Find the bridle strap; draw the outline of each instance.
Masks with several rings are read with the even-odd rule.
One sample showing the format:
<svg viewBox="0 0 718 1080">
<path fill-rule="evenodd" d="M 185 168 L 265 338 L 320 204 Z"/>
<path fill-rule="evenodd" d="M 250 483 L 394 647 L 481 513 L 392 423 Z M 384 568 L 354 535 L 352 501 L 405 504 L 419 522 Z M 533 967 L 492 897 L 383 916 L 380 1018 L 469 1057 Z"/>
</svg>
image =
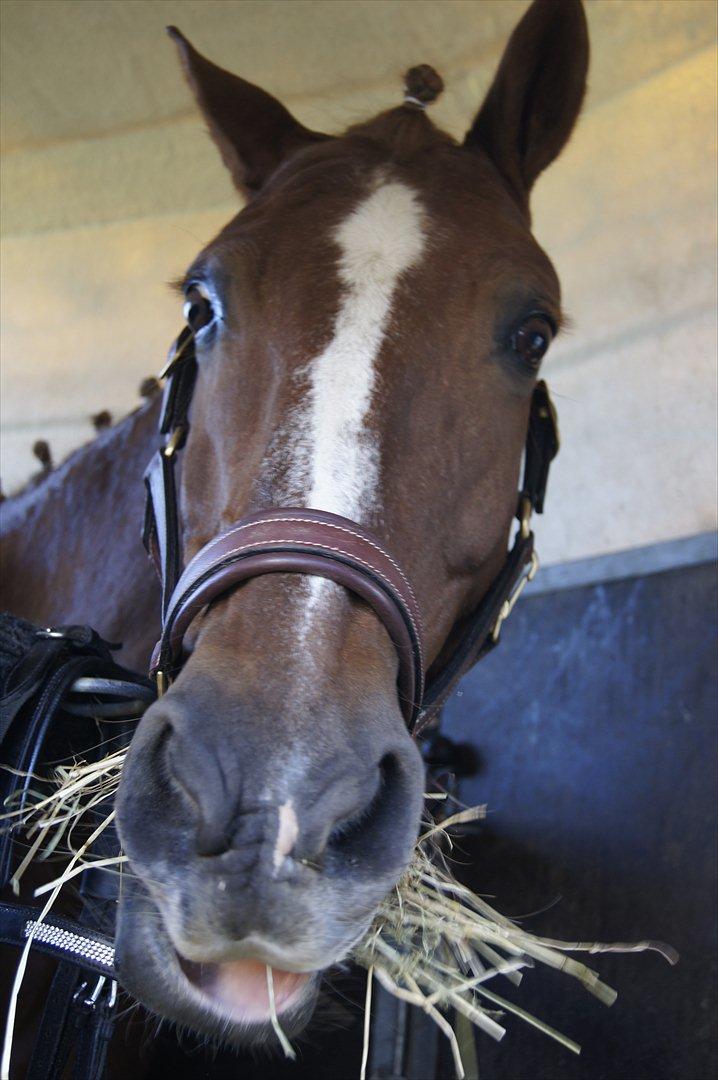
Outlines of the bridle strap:
<svg viewBox="0 0 718 1080">
<path fill-rule="evenodd" d="M 527 582 L 533 578 L 538 567 L 538 560 L 534 551 L 534 537 L 531 531 L 525 537 L 519 527 L 514 543 L 501 569 L 485 595 L 462 627 L 455 648 L 437 671 L 428 674 L 421 718 L 422 729 L 437 714 L 461 678 L 480 660 L 498 644 L 501 626 Z"/>
<path fill-rule="evenodd" d="M 542 380 L 536 384 L 533 392 L 525 450 L 523 477 L 516 513 L 518 527 L 514 541 L 500 570 L 484 596 L 461 628 L 456 646 L 438 670 L 428 673 L 420 727 L 424 727 L 440 709 L 457 683 L 471 668 L 498 644 L 501 628 L 528 582 L 532 580 L 539 567 L 530 523 L 533 512 L 543 513 L 550 464 L 560 448 L 556 413 L 546 383 Z"/>
<path fill-rule="evenodd" d="M 189 430 L 188 417 L 197 370 L 192 333 L 184 329 L 162 374 L 167 376 L 160 421 L 161 446 L 146 472 L 147 501 L 144 542 L 154 561 L 163 586 L 163 632 L 153 654 L 151 669 L 161 691 L 182 665 L 184 636 L 195 617 L 217 598 L 250 578 L 270 573 L 296 573 L 327 578 L 340 584 L 371 605 L 388 632 L 398 655 L 398 690 L 402 711 L 412 733 L 418 735 L 436 715 L 461 677 L 498 642 L 501 626 L 538 565 L 530 523 L 532 512 L 543 512 L 549 468 L 559 446 L 555 411 L 545 382 L 539 380 L 533 392 L 517 511 L 518 529 L 503 566 L 482 600 L 447 640 L 457 639 L 441 666 L 425 675 L 420 609 L 409 580 L 381 540 L 353 521 L 321 511 L 302 508 L 273 508 L 246 516 L 204 546 L 182 572 L 176 462 Z"/>
<path fill-rule="evenodd" d="M 37 931 L 32 943 L 33 949 L 61 961 L 69 961 L 68 957 L 84 971 L 111 979 L 117 979 L 114 964 L 114 938 L 78 921 L 53 914 L 48 915 L 38 923 L 39 908 L 15 903 L 0 902 L 0 943 L 23 948 L 32 929 Z M 76 955 L 71 952 L 68 943 L 77 943 Z"/>
<path fill-rule="evenodd" d="M 546 382 L 540 379 L 533 391 L 525 451 L 524 468 L 521 494 L 529 501 L 532 512 L 543 513 L 545 496 L 550 466 L 560 447 L 557 415 Z M 517 516 L 521 517 L 521 508 Z"/>
<path fill-rule="evenodd" d="M 145 473 L 146 501 L 143 541 L 155 564 L 162 587 L 162 612 L 164 616 L 170 596 L 180 575 L 182 566 L 176 472 L 177 455 L 185 443 L 188 429 L 188 415 L 196 379 L 197 366 L 193 335 L 186 326 L 175 343 L 160 377 L 167 377 L 160 414 L 159 429 L 160 447 L 151 460 Z"/>
</svg>

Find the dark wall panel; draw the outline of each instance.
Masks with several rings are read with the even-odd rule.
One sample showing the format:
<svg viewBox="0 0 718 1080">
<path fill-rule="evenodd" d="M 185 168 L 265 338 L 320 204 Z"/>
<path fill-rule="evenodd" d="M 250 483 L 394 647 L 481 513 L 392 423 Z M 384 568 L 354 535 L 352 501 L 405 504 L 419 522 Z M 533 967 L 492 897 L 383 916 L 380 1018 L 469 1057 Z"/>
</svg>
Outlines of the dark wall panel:
<svg viewBox="0 0 718 1080">
<path fill-rule="evenodd" d="M 467 876 L 477 891 L 494 895 L 496 906 L 510 915 L 529 915 L 552 904 L 547 912 L 524 919 L 535 933 L 574 939 L 625 940 L 654 937 L 672 943 L 682 954 L 676 969 L 654 955 L 591 958 L 620 996 L 608 1010 L 567 978 L 542 969 L 527 973 L 520 991 L 506 993 L 584 1045 L 579 1060 L 511 1019 L 507 1036 L 499 1046 L 480 1038 L 481 1080 L 669 1080 L 702 1080 L 715 1075 L 716 971 L 716 572 L 710 565 L 529 598 L 517 607 L 502 644 L 467 680 L 447 709 L 445 731 L 453 737 L 474 742 L 480 751 L 480 773 L 462 784 L 462 800 L 489 804 L 487 824 L 461 844 L 472 867 Z"/>
</svg>

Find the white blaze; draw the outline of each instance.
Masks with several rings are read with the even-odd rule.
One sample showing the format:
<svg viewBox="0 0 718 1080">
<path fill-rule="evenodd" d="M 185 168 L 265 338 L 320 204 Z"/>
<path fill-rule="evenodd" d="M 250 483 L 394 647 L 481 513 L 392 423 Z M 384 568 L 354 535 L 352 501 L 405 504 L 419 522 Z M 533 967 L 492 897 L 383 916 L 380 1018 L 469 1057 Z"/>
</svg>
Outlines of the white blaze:
<svg viewBox="0 0 718 1080">
<path fill-rule="evenodd" d="M 301 413 L 300 430 L 294 433 L 298 458 L 292 471 L 295 490 L 303 487 L 303 506 L 333 512 L 360 523 L 376 502 L 380 451 L 367 423 L 376 384 L 376 363 L 391 317 L 392 305 L 401 275 L 418 263 L 424 249 L 423 212 L 415 191 L 401 182 L 381 180 L 338 226 L 334 238 L 339 250 L 338 273 L 342 291 L 332 339 L 322 353 L 309 362 L 307 404 Z M 324 579 L 309 578 L 304 616 L 300 629 L 300 641 L 304 644 L 319 601 L 339 588 Z M 300 474 L 305 483 L 295 483 Z"/>
<path fill-rule="evenodd" d="M 366 425 L 376 381 L 376 363 L 391 314 L 392 302 L 400 276 L 419 261 L 424 245 L 421 208 L 413 190 L 400 182 L 384 182 L 359 204 L 340 225 L 334 237 L 340 251 L 338 270 L 343 292 L 331 342 L 310 365 L 308 430 L 306 434 L 309 474 L 308 507 L 333 512 L 358 521 L 375 500 L 380 453 Z"/>
</svg>

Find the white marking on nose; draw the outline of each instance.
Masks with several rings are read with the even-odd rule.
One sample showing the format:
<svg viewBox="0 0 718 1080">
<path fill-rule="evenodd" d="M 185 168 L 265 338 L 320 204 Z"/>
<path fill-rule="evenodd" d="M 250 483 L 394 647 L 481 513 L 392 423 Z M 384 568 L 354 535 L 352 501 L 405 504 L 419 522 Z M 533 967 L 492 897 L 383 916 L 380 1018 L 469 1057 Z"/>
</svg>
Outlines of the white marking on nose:
<svg viewBox="0 0 718 1080">
<path fill-rule="evenodd" d="M 299 827 L 295 811 L 291 799 L 280 806 L 278 815 L 279 819 L 277 838 L 273 855 L 273 863 L 275 874 L 279 869 L 285 857 L 290 854 L 298 837 Z"/>
</svg>

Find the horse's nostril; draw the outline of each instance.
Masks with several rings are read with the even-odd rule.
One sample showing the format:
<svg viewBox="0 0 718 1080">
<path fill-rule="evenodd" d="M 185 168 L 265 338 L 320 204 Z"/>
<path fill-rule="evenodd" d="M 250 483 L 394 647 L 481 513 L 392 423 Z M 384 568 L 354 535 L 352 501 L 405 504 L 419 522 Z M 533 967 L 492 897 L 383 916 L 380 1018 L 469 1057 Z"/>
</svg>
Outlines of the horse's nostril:
<svg viewBox="0 0 718 1080">
<path fill-rule="evenodd" d="M 158 775 L 163 783 L 171 788 L 180 787 L 185 794 L 184 789 L 179 781 L 174 768 L 172 756 L 173 752 L 173 742 L 174 730 L 170 721 L 164 717 L 157 720 L 157 730 L 154 741 L 150 749 L 151 758 Z"/>
<path fill-rule="evenodd" d="M 201 857 L 213 857 L 223 854 L 232 847 L 241 787 L 236 773 L 230 772 L 227 761 L 223 761 L 210 742 L 192 741 L 178 728 L 171 714 L 159 732 L 154 750 L 159 769 L 183 804 L 184 812 L 194 824 L 194 852 Z"/>
<path fill-rule="evenodd" d="M 142 756 L 142 764 L 151 771 L 157 789 L 156 816 L 173 815 L 179 848 L 186 858 L 198 859 L 208 874 L 212 860 L 246 873 L 251 866 L 265 867 L 272 880 L 293 881 L 298 888 L 312 879 L 309 869 L 338 879 L 343 872 L 373 878 L 395 871 L 408 857 L 415 835 L 420 806 L 422 762 L 414 743 L 393 731 L 386 735 L 380 729 L 373 741 L 362 736 L 348 742 L 346 759 L 332 746 L 332 753 L 297 754 L 292 767 L 269 776 L 258 746 L 243 754 L 220 738 L 220 727 L 196 722 L 198 707 L 190 708 L 180 693 L 157 704 Z"/>
<path fill-rule="evenodd" d="M 332 827 L 327 843 L 337 849 L 351 846 L 354 835 L 361 832 L 378 807 L 386 780 L 386 776 L 388 769 L 387 756 L 378 765 L 373 782 L 367 781 L 365 789 L 365 800 L 361 807 L 340 820 Z"/>
<path fill-rule="evenodd" d="M 363 808 L 351 817 L 340 822 L 333 828 L 327 843 L 326 860 L 327 869 L 331 872 L 332 864 L 337 868 L 372 864 L 383 864 L 392 865 L 403 858 L 404 852 L 395 851 L 394 838 L 397 834 L 397 826 L 406 814 L 405 779 L 400 762 L 393 753 L 386 753 L 378 764 L 378 782 L 369 795 Z M 399 828 L 398 832 L 402 837 L 401 845 L 403 850 L 404 830 Z"/>
<path fill-rule="evenodd" d="M 232 834 L 226 826 L 209 822 L 201 821 L 195 832 L 195 851 L 201 857 L 215 857 L 223 854 L 230 849 L 232 842 Z"/>
</svg>

